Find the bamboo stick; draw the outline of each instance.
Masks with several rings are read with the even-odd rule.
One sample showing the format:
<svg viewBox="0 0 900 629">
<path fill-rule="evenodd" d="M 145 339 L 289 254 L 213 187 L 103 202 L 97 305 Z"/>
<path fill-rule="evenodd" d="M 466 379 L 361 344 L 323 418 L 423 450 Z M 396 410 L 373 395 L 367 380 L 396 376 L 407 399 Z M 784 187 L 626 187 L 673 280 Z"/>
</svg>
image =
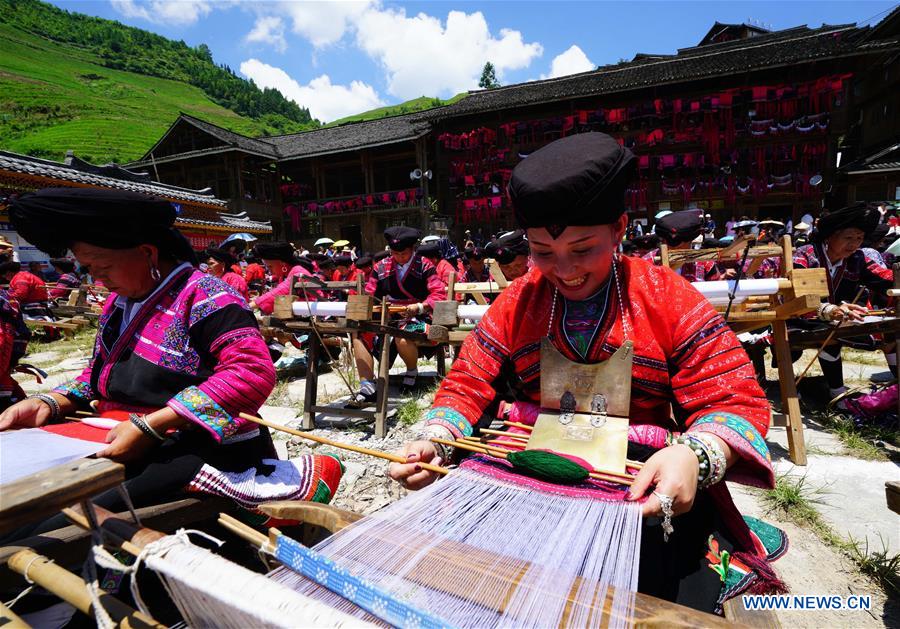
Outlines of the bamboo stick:
<svg viewBox="0 0 900 629">
<path fill-rule="evenodd" d="M 462 448 L 462 449 L 503 459 L 507 459 L 508 450 L 504 450 L 485 445 L 479 446 L 463 441 L 451 441 L 438 438 L 432 438 L 431 441 L 444 445 Z M 589 477 L 595 479 L 630 486 L 634 480 L 632 476 L 625 474 L 619 474 L 612 472 L 602 472 L 590 471 Z"/>
<path fill-rule="evenodd" d="M 400 455 L 395 454 L 345 443 L 282 426 L 245 413 L 240 413 L 239 417 L 258 424 L 315 442 L 358 453 L 402 464 L 411 463 Z M 413 462 L 423 469 L 442 474 L 447 474 L 451 471 L 447 468 L 423 462 Z"/>
<path fill-rule="evenodd" d="M 529 432 L 533 431 L 533 426 L 521 423 L 508 421 L 503 421 L 503 425 L 511 427 L 515 427 L 525 429 Z"/>
<path fill-rule="evenodd" d="M 29 629 L 30 625 L 26 623 L 14 612 L 6 605 L 0 602 L 0 625 L 5 629 Z"/>
<path fill-rule="evenodd" d="M 528 441 L 530 437 L 529 435 L 525 435 L 514 433 L 507 431 L 503 431 L 488 429 L 480 429 L 479 432 L 484 434 L 496 436 L 501 436 L 513 439 Z"/>
<path fill-rule="evenodd" d="M 93 603 L 86 584 L 76 575 L 29 549 L 25 549 L 16 553 L 9 558 L 8 564 L 11 569 L 51 592 L 86 615 L 93 616 Z M 128 627 L 132 629 L 165 629 L 165 627 L 152 618 L 137 611 L 102 590 L 99 596 L 103 607 L 112 619 L 121 627 Z"/>
</svg>

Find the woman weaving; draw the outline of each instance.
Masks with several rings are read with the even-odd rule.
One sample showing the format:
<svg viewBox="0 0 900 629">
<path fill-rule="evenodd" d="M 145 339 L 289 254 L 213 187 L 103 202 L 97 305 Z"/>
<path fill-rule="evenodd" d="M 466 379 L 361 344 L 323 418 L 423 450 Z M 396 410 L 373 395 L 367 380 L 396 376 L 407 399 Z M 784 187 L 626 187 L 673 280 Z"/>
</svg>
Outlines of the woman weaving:
<svg viewBox="0 0 900 629">
<path fill-rule="evenodd" d="M 639 259 L 619 257 L 615 252 L 627 226 L 624 201 L 626 186 L 635 168 L 635 157 L 606 134 L 585 133 L 558 140 L 532 154 L 515 168 L 508 190 L 518 224 L 526 230 L 535 267 L 511 284 L 497 299 L 462 347 L 461 353 L 436 396 L 421 439 L 407 443 L 401 452 L 410 463 L 391 465 L 390 475 L 412 490 L 434 482 L 436 476 L 417 464 L 448 459 L 450 452 L 430 438 L 453 439 L 471 435 L 496 394 L 494 387 L 504 363 L 512 363 L 519 399 L 506 411 L 510 420 L 533 425 L 541 404 L 541 347 L 544 336 L 571 363 L 600 363 L 628 343 L 634 346 L 628 434 L 628 457 L 645 461 L 626 499 L 644 500 L 638 591 L 707 611 L 719 608 L 725 596 L 722 550 L 729 551 L 732 565 L 741 565 L 748 575 L 742 587 L 752 584 L 760 592 L 782 587 L 768 565 L 767 554 L 734 507 L 722 478 L 763 487 L 773 487 L 773 473 L 765 440 L 770 410 L 739 341 L 706 299 L 674 272 Z M 729 580 L 729 595 L 737 594 Z"/>
<path fill-rule="evenodd" d="M 278 462 L 269 433 L 238 418 L 239 412 L 256 413 L 275 385 L 275 371 L 255 320 L 242 297 L 217 278 L 202 273 L 193 267 L 194 255 L 185 238 L 173 228 L 175 210 L 170 202 L 134 193 L 108 190 L 59 188 L 24 195 L 12 204 L 9 215 L 18 232 L 42 250 L 57 256 L 70 249 L 83 267 L 112 291 L 102 312 L 92 358 L 80 376 L 50 393 L 31 396 L 0 413 L 0 430 L 48 425 L 92 403 L 100 415 L 121 421 L 104 436 L 108 444 L 98 455 L 126 463 L 127 489 L 136 506 L 153 504 L 185 489 L 229 496 L 248 508 L 275 495 L 327 499 L 340 479 L 340 464 L 333 458 L 317 457 L 300 462 Z M 98 497 L 97 504 L 118 511 L 124 507 L 116 490 Z M 47 428 L 74 429 L 74 436 L 101 441 L 89 426 L 66 424 Z M 61 525 L 63 520 L 55 518 L 38 526 L 42 532 Z M 318 484 L 323 477 L 330 485 Z"/>
</svg>

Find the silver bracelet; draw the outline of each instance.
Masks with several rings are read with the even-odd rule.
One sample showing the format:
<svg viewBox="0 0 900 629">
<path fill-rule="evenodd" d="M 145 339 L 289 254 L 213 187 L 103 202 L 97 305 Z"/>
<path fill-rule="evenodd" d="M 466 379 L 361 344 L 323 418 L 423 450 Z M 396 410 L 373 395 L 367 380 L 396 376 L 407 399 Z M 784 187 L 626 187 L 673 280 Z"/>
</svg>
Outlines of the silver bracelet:
<svg viewBox="0 0 900 629">
<path fill-rule="evenodd" d="M 29 396 L 25 399 L 36 399 L 42 401 L 50 407 L 51 411 L 51 419 L 55 420 L 60 418 L 62 413 L 60 403 L 49 394 L 40 393 Z"/>
<path fill-rule="evenodd" d="M 133 413 L 129 415 L 130 422 L 140 429 L 144 434 L 161 442 L 165 441 L 165 438 L 161 435 L 145 420 L 145 416 L 141 416 Z"/>
<path fill-rule="evenodd" d="M 710 468 L 709 474 L 703 482 L 699 484 L 700 489 L 704 489 L 720 482 L 724 479 L 727 469 L 727 462 L 724 451 L 720 443 L 711 434 L 699 432 L 691 436 L 697 440 L 705 444 L 707 452 L 709 456 Z"/>
</svg>

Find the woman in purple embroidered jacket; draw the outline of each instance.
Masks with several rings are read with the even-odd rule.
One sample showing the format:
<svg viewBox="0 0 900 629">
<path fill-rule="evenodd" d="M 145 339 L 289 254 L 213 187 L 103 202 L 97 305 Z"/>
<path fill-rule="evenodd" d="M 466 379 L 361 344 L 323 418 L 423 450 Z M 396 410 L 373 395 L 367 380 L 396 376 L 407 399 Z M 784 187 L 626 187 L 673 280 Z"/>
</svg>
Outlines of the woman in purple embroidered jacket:
<svg viewBox="0 0 900 629">
<path fill-rule="evenodd" d="M 98 413 L 121 421 L 106 436 L 107 445 L 98 455 L 126 463 L 127 489 L 135 505 L 151 504 L 186 489 L 229 496 L 247 508 L 276 497 L 313 498 L 323 471 L 330 471 L 332 481 L 339 478 L 339 463 L 311 459 L 298 462 L 279 462 L 267 431 L 238 417 L 240 412 L 256 413 L 275 385 L 275 371 L 255 320 L 243 299 L 218 279 L 196 270 L 190 244 L 172 227 L 176 212 L 169 201 L 132 193 L 110 190 L 60 188 L 43 190 L 19 198 L 10 209 L 11 220 L 20 234 L 43 250 L 56 255 L 70 248 L 82 265 L 112 291 L 101 315 L 92 359 L 79 377 L 49 393 L 25 399 L 0 414 L 0 429 L 40 426 L 96 402 Z M 97 504 L 113 510 L 124 508 L 117 491 L 98 497 Z M 55 521 L 38 525 L 43 531 L 61 523 Z M 337 487 L 334 482 L 327 492 L 317 492 L 320 499 Z"/>
</svg>

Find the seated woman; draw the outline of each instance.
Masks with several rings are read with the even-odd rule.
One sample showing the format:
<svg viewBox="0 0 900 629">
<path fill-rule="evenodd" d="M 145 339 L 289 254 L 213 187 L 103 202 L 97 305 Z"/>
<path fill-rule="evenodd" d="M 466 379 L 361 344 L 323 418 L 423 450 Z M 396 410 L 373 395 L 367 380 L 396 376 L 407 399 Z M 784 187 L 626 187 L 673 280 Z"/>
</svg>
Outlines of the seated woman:
<svg viewBox="0 0 900 629">
<path fill-rule="evenodd" d="M 0 276 L 9 284 L 8 293 L 9 297 L 17 302 L 21 312 L 25 317 L 40 318 L 52 320 L 52 314 L 49 308 L 49 294 L 46 287 L 45 281 L 27 270 L 23 270 L 21 263 L 11 260 L 0 264 Z"/>
<path fill-rule="evenodd" d="M 530 258 L 530 250 L 527 238 L 522 229 L 505 233 L 494 239 L 485 247 L 485 254 L 493 259 L 498 263 L 500 270 L 508 281 L 512 281 L 526 274 L 530 269 L 532 265 Z"/>
<path fill-rule="evenodd" d="M 0 415 L 0 430 L 47 425 L 91 404 L 101 415 L 121 420 L 106 436 L 107 446 L 98 454 L 126 464 L 126 487 L 136 507 L 170 500 L 184 489 L 232 497 L 248 509 L 265 500 L 288 498 L 327 500 L 337 487 L 341 469 L 338 460 L 321 456 L 310 460 L 278 461 L 269 433 L 258 425 L 238 418 L 241 412 L 256 414 L 275 385 L 275 371 L 255 320 L 244 301 L 219 280 L 192 267 L 194 255 L 186 239 L 173 226 L 176 211 L 168 201 L 129 192 L 111 190 L 59 188 L 21 196 L 10 207 L 10 217 L 18 232 L 42 250 L 57 255 L 69 248 L 84 267 L 112 291 L 101 315 L 92 359 L 78 378 L 53 390 L 18 402 Z M 99 496 L 94 502 L 115 512 L 125 507 L 117 490 Z M 37 531 L 48 531 L 65 523 L 61 517 L 39 524 Z"/>
<path fill-rule="evenodd" d="M 207 272 L 211 275 L 220 279 L 243 297 L 245 301 L 249 300 L 249 290 L 246 282 L 241 275 L 235 273 L 232 269 L 237 263 L 235 256 L 229 251 L 217 248 L 208 248 L 205 252 L 207 268 Z"/>
<path fill-rule="evenodd" d="M 50 289 L 49 294 L 50 298 L 55 300 L 60 299 L 64 300 L 68 298 L 72 290 L 80 287 L 82 282 L 81 277 L 77 274 L 75 262 L 67 258 L 54 258 L 49 261 L 51 265 L 59 275 L 54 288 Z"/>
<path fill-rule="evenodd" d="M 0 289 L 0 411 L 25 398 L 24 392 L 19 384 L 11 375 L 19 360 L 25 355 L 28 341 L 31 335 L 19 311 L 17 301 L 9 299 L 8 292 L 4 289 Z M 9 258 L 8 254 L 0 253 L 0 262 L 6 262 Z"/>
<path fill-rule="evenodd" d="M 761 592 L 781 586 L 768 564 L 768 557 L 737 512 L 723 479 L 772 488 L 774 479 L 765 437 L 769 423 L 769 407 L 741 345 L 711 304 L 672 270 L 615 254 L 627 225 L 624 190 L 637 162 L 631 152 L 603 133 L 583 133 L 560 139 L 536 151 L 515 168 L 508 190 L 518 224 L 526 231 L 535 268 L 503 291 L 464 343 L 459 356 L 436 395 L 420 439 L 407 443 L 401 452 L 408 464 L 391 464 L 390 475 L 412 490 L 433 482 L 436 475 L 419 467 L 419 462 L 446 461 L 451 453 L 429 440 L 432 436 L 450 439 L 470 435 L 496 394 L 494 386 L 503 364 L 513 364 L 520 400 L 507 409 L 510 420 L 534 424 L 540 404 L 542 339 L 547 339 L 569 361 L 591 364 L 605 361 L 627 342 L 634 343 L 629 435 L 629 458 L 646 460 L 631 489 L 630 500 L 644 500 L 639 573 L 639 591 L 707 611 L 716 609 L 726 591 L 720 549 L 729 551 L 732 566 L 740 565 L 750 575 L 730 596 L 751 584 Z M 701 469 L 702 449 L 719 463 Z M 667 542 L 658 516 L 674 528 Z"/>
<path fill-rule="evenodd" d="M 427 259 L 415 253 L 415 248 L 420 236 L 418 229 L 402 226 L 395 226 L 384 230 L 384 237 L 390 249 L 390 255 L 376 264 L 365 288 L 367 294 L 372 295 L 378 303 L 405 306 L 402 325 L 406 331 L 424 332 L 435 302 L 446 300 L 446 287 L 437 275 L 434 265 Z M 382 338 L 370 333 L 360 333 L 353 341 L 357 369 L 360 377 L 360 388 L 352 400 L 351 405 L 361 405 L 376 400 L 374 356 L 379 354 Z M 393 345 L 406 367 L 400 390 L 414 390 L 417 384 L 420 349 L 412 340 L 394 337 Z M 421 353 L 426 356 L 433 355 L 433 348 L 422 348 Z M 390 351 L 389 364 L 393 363 L 396 356 Z"/>
<path fill-rule="evenodd" d="M 273 282 L 276 286 L 267 292 L 251 300 L 250 305 L 251 309 L 257 308 L 264 314 L 269 315 L 273 313 L 275 297 L 281 295 L 287 295 L 291 293 L 292 285 L 297 277 L 313 276 L 313 264 L 307 260 L 296 256 L 293 247 L 288 242 L 274 242 L 270 243 L 258 243 L 253 250 L 254 256 L 262 260 L 268 268 Z M 310 293 L 309 300 L 315 300 L 316 296 Z"/>
<path fill-rule="evenodd" d="M 893 275 L 890 269 L 865 255 L 861 247 L 866 237 L 877 228 L 880 218 L 878 210 L 862 203 L 831 212 L 825 212 L 819 217 L 817 230 L 812 235 L 812 243 L 795 249 L 793 263 L 796 268 L 827 268 L 829 275 L 829 296 L 820 306 L 817 314 L 807 318 L 790 320 L 788 327 L 790 331 L 823 329 L 831 323 L 848 320 L 861 321 L 867 312 L 866 303 L 872 298 L 886 298 L 886 291 L 893 287 Z M 897 356 L 894 344 L 881 342 L 869 336 L 842 339 L 826 346 L 819 355 L 819 362 L 832 396 L 836 397 L 845 393 L 841 355 L 841 346 L 847 346 L 867 350 L 882 349 L 892 372 L 897 373 Z M 791 358 L 797 360 L 801 353 L 796 351 Z"/>
</svg>

